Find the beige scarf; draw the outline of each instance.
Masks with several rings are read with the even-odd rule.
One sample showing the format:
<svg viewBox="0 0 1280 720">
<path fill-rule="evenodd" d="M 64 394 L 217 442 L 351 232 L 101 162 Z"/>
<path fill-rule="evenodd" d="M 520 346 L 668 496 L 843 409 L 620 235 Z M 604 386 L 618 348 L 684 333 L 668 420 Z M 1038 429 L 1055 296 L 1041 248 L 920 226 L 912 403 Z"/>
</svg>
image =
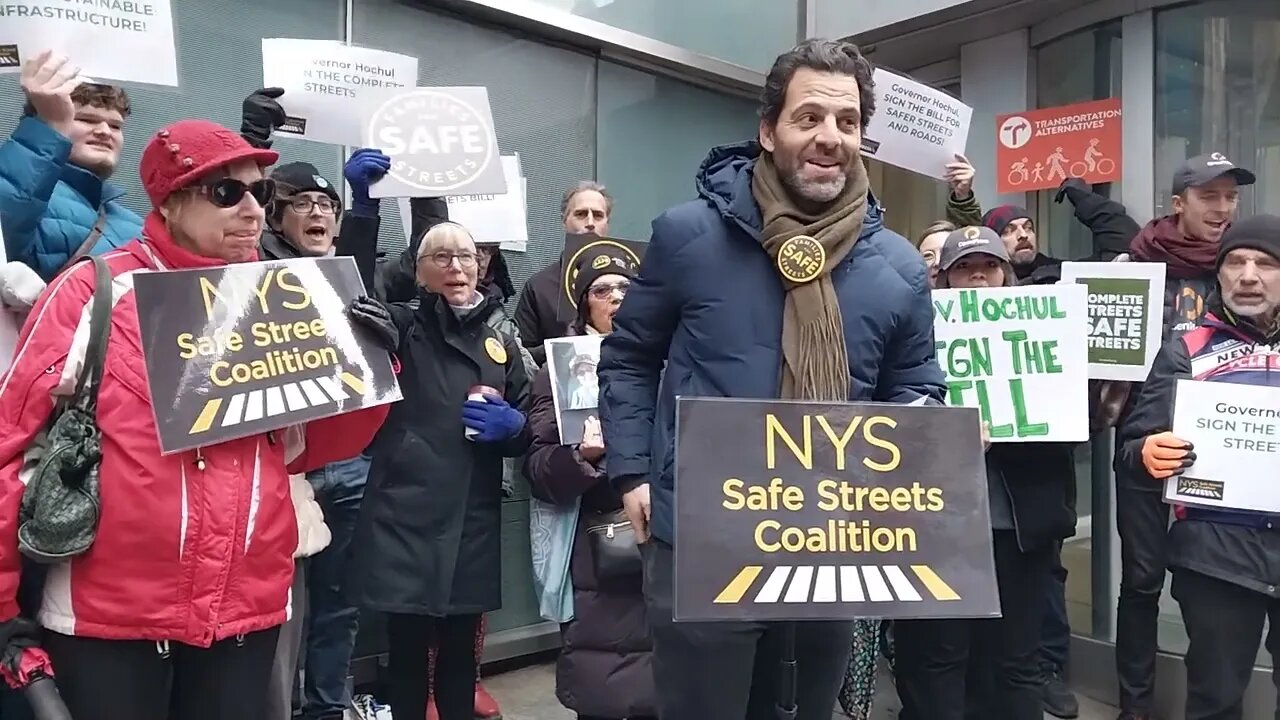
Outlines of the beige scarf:
<svg viewBox="0 0 1280 720">
<path fill-rule="evenodd" d="M 755 166 L 751 189 L 763 215 L 762 246 L 773 260 L 787 290 L 782 329 L 783 367 L 780 398 L 820 401 L 848 401 L 849 366 L 840 309 L 830 273 L 848 254 L 861 234 L 869 185 L 864 164 L 859 156 L 842 193 L 819 214 L 810 214 L 796 207 L 789 197 L 770 152 L 762 152 Z"/>
</svg>

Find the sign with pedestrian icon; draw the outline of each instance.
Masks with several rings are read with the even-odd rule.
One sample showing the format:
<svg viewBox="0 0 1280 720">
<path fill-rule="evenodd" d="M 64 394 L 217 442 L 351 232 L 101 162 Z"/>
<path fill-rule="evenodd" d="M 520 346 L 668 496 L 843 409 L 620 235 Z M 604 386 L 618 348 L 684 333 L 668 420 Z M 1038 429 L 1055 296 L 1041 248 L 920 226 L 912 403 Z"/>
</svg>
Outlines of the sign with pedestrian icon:
<svg viewBox="0 0 1280 720">
<path fill-rule="evenodd" d="M 678 621 L 755 621 L 849 619 L 864 617 L 913 618 L 991 617 L 1000 614 L 993 562 L 986 478 L 977 412 L 963 408 L 862 403 L 824 403 L 681 397 L 677 405 L 674 618 Z"/>
<path fill-rule="evenodd" d="M 996 163 L 998 192 L 1013 193 L 1055 188 L 1068 178 L 1080 178 L 1091 184 L 1119 181 L 1121 175 L 1122 137 L 1122 111 L 1119 97 L 1101 100 L 1001 115 L 996 118 Z"/>
<path fill-rule="evenodd" d="M 147 378 L 162 452 L 166 454 L 231 440 L 402 399 L 388 353 L 352 326 L 345 311 L 350 302 L 365 291 L 354 262 L 349 256 L 237 264 L 208 269 L 139 273 L 133 277 Z"/>
</svg>

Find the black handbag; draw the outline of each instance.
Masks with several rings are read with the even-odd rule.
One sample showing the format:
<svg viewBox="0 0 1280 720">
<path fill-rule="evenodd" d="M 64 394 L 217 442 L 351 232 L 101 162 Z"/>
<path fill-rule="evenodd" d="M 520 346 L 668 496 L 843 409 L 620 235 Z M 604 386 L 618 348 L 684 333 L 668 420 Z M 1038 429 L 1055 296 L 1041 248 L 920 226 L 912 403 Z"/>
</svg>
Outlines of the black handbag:
<svg viewBox="0 0 1280 720">
<path fill-rule="evenodd" d="M 49 429 L 41 452 L 34 459 L 35 469 L 23 492 L 19 513 L 18 543 L 21 553 L 37 563 L 56 563 L 87 552 L 95 539 L 100 514 L 99 493 L 99 469 L 101 458 L 101 433 L 96 424 L 97 395 L 102 375 L 112 304 L 112 278 L 106 263 L 97 257 L 90 257 L 95 269 L 96 279 L 90 315 L 89 338 L 81 371 L 73 394 L 59 412 Z"/>
<path fill-rule="evenodd" d="M 640 576 L 642 572 L 642 562 L 633 527 L 622 509 L 608 513 L 584 512 L 587 536 L 592 552 L 596 580 L 601 581 Z"/>
</svg>

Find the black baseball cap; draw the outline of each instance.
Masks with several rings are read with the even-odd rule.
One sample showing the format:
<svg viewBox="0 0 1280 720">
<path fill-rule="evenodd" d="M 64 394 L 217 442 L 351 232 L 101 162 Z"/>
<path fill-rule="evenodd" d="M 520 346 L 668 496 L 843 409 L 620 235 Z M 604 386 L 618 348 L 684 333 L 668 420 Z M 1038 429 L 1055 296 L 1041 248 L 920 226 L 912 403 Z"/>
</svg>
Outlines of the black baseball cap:
<svg viewBox="0 0 1280 720">
<path fill-rule="evenodd" d="M 1179 195 L 1189 187 L 1204 185 L 1224 175 L 1232 175 L 1240 186 L 1255 184 L 1256 176 L 1250 171 L 1236 166 L 1220 152 L 1214 152 L 1209 154 L 1197 156 L 1189 159 L 1175 171 L 1173 178 L 1172 194 Z"/>
<path fill-rule="evenodd" d="M 979 253 L 993 256 L 1004 262 L 1011 262 L 1005 243 L 994 230 L 986 226 L 968 226 L 951 232 L 946 238 L 939 254 L 939 266 L 942 271 L 947 271 L 961 258 L 971 254 Z"/>
<path fill-rule="evenodd" d="M 314 165 L 306 162 L 294 162 L 279 166 L 270 173 L 270 177 L 282 185 L 280 195 L 291 195 L 304 192 L 323 192 L 335 202 L 341 203 L 341 197 L 333 184 L 321 175 Z"/>
</svg>

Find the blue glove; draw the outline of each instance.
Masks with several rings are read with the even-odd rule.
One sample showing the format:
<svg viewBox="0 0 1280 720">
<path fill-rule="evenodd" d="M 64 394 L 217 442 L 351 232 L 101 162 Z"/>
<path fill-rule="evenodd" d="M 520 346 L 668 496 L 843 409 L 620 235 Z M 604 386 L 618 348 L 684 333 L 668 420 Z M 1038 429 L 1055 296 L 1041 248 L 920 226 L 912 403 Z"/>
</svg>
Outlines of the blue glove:
<svg viewBox="0 0 1280 720">
<path fill-rule="evenodd" d="M 378 213 L 378 201 L 369 198 L 369 186 L 383 176 L 390 169 L 391 159 L 378 149 L 362 148 L 355 151 L 345 164 L 343 174 L 350 186 L 353 200 L 352 213 L 366 217 L 375 217 Z"/>
<path fill-rule="evenodd" d="M 463 407 L 463 425 L 479 432 L 474 438 L 478 442 L 500 442 L 516 436 L 524 427 L 526 420 L 524 415 L 501 398 L 490 397 L 487 401 L 467 400 Z"/>
</svg>

